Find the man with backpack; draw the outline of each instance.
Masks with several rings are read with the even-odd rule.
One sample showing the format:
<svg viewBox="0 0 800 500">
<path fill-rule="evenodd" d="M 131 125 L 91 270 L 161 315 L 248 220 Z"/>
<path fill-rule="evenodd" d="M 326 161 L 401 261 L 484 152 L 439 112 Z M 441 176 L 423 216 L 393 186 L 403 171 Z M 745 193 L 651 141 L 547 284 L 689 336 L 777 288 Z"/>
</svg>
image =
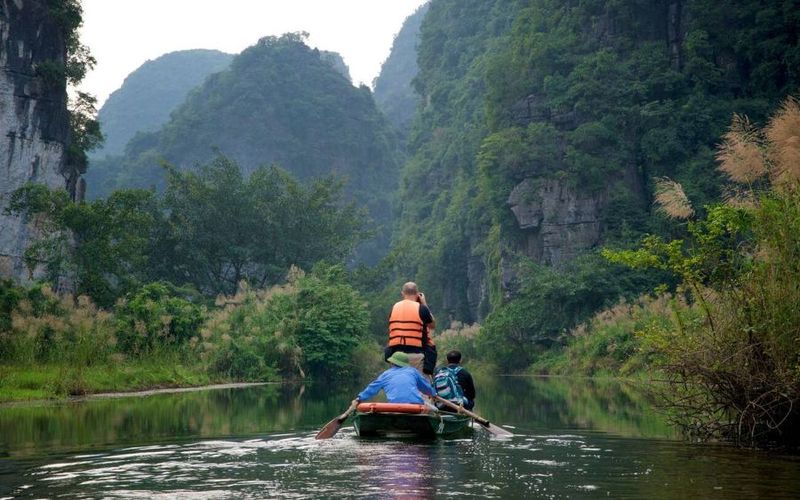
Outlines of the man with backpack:
<svg viewBox="0 0 800 500">
<path fill-rule="evenodd" d="M 437 369 L 434 378 L 434 384 L 437 395 L 469 410 L 473 409 L 475 402 L 476 393 L 472 377 L 470 373 L 460 365 L 461 361 L 461 353 L 455 349 L 446 354 L 448 364 Z M 444 406 L 439 409 L 449 409 Z"/>
</svg>

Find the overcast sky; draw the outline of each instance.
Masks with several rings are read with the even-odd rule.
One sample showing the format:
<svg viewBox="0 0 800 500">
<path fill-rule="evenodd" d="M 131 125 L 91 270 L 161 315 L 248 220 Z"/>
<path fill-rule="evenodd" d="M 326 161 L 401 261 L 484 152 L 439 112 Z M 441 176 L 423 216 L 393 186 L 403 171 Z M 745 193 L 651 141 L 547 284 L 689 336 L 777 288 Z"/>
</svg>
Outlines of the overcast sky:
<svg viewBox="0 0 800 500">
<path fill-rule="evenodd" d="M 322 49 L 339 52 L 348 66 L 355 84 L 364 83 L 371 86 L 389 52 L 394 35 L 399 31 L 405 18 L 413 13 L 426 0 L 82 0 L 84 12 L 83 43 L 88 45 L 97 60 L 97 66 L 85 79 L 81 88 L 97 96 L 99 108 L 111 92 L 120 87 L 125 77 L 146 61 L 172 51 L 199 48 L 214 49 L 237 54 L 264 36 L 300 31 L 309 32 L 309 45 Z"/>
</svg>

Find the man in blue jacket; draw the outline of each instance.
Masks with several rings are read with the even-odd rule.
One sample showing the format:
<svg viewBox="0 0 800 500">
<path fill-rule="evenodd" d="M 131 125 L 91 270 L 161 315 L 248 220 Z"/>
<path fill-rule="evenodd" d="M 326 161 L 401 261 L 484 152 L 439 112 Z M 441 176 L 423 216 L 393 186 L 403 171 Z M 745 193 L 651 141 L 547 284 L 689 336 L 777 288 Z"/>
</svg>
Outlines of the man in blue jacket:
<svg viewBox="0 0 800 500">
<path fill-rule="evenodd" d="M 397 350 L 386 360 L 393 365 L 382 373 L 357 396 L 355 402 L 365 401 L 373 397 L 383 390 L 389 403 L 409 403 L 424 404 L 422 394 L 433 396 L 435 392 L 428 380 L 422 376 L 418 370 L 410 366 L 408 354 Z"/>
</svg>

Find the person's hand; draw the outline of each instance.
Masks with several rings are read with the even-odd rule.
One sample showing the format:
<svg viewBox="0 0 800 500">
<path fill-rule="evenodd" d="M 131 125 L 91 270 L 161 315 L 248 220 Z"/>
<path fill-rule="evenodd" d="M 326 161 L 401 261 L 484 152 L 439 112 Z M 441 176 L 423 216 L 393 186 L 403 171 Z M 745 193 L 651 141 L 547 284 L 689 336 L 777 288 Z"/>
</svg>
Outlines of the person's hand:
<svg viewBox="0 0 800 500">
<path fill-rule="evenodd" d="M 418 293 L 419 302 L 424 305 L 427 305 L 426 298 L 425 300 L 425 295 L 421 292 Z"/>
</svg>

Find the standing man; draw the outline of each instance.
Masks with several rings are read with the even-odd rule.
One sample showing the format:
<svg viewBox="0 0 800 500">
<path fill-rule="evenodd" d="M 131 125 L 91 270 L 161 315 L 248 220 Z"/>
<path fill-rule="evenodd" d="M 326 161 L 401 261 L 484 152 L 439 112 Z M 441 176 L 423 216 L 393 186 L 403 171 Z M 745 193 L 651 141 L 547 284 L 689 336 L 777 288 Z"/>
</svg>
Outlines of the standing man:
<svg viewBox="0 0 800 500">
<path fill-rule="evenodd" d="M 389 339 L 385 351 L 384 359 L 388 361 L 391 355 L 398 351 L 408 354 L 411 365 L 421 370 L 424 374 L 431 375 L 436 364 L 437 355 L 435 345 L 430 336 L 435 327 L 435 320 L 427 304 L 424 294 L 419 292 L 414 282 L 406 282 L 401 289 L 402 300 L 394 304 L 389 320 Z"/>
</svg>

